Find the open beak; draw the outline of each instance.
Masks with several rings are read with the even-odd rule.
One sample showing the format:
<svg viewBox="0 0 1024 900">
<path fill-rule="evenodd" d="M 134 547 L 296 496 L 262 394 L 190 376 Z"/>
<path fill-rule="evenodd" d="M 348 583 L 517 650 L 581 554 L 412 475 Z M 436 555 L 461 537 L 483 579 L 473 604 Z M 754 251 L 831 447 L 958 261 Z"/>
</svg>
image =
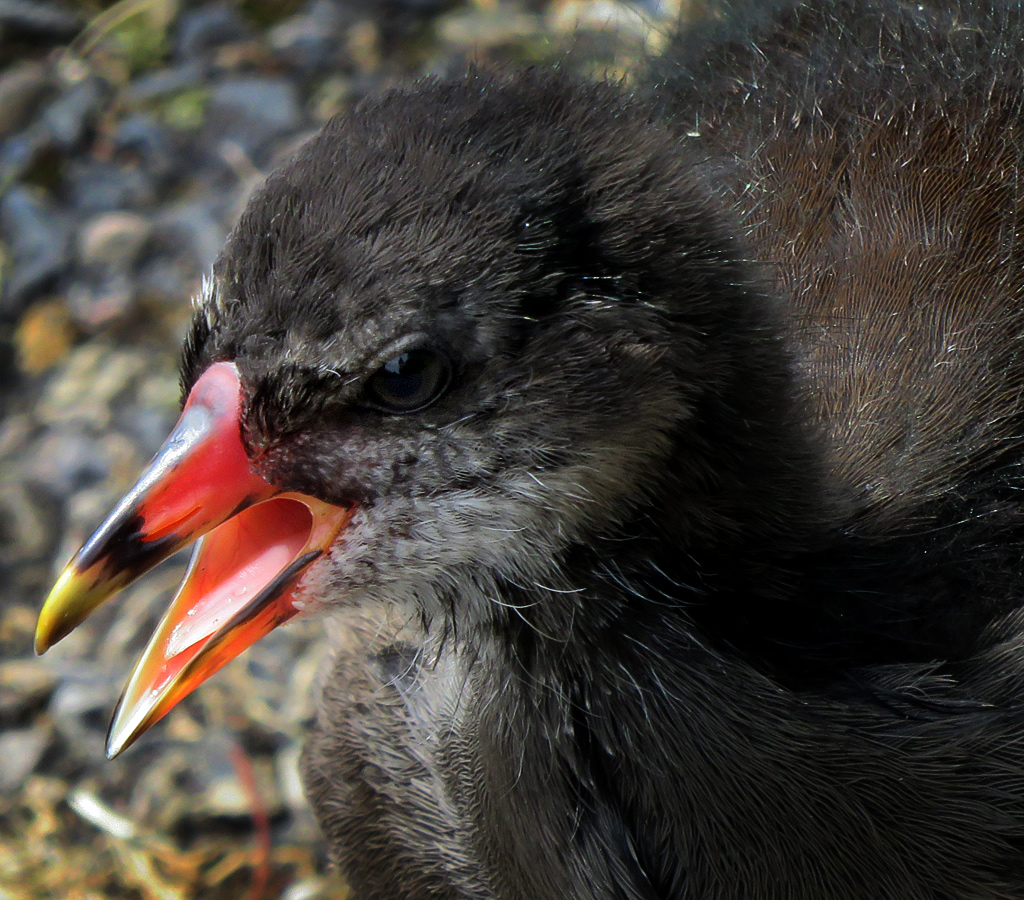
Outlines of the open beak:
<svg viewBox="0 0 1024 900">
<path fill-rule="evenodd" d="M 107 756 L 116 756 L 198 685 L 257 640 L 300 611 L 295 594 L 304 571 L 330 548 L 349 520 L 353 508 L 330 505 L 307 495 L 283 492 L 253 472 L 240 438 L 241 386 L 236 367 L 228 362 L 211 365 L 194 385 L 176 427 L 141 477 L 63 571 L 40 612 L 34 645 L 40 654 L 68 634 L 105 600 L 182 547 L 199 538 L 186 577 L 133 672 L 119 702 L 108 736 Z"/>
</svg>

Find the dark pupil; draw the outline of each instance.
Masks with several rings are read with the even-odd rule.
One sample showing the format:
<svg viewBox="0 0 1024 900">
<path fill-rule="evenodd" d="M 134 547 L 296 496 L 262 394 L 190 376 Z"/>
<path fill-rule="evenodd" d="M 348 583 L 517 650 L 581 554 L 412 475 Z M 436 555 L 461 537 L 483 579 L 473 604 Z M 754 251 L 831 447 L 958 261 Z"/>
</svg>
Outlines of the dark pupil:
<svg viewBox="0 0 1024 900">
<path fill-rule="evenodd" d="M 393 412 L 412 412 L 430 404 L 446 386 L 448 369 L 443 357 L 430 350 L 420 349 L 403 353 L 385 363 L 376 373 L 368 386 L 369 398 L 373 404 Z"/>
<path fill-rule="evenodd" d="M 423 389 L 425 378 L 424 365 L 410 365 L 411 353 L 404 353 L 384 364 L 381 380 L 386 388 L 386 393 L 397 400 L 406 400 L 416 397 Z"/>
</svg>

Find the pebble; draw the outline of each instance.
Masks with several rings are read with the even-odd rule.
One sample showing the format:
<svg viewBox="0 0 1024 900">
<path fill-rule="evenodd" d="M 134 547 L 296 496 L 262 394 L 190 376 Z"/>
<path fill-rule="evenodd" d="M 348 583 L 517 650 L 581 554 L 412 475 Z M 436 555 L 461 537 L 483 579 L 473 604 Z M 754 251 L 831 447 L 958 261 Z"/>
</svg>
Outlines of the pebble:
<svg viewBox="0 0 1024 900">
<path fill-rule="evenodd" d="M 75 669 L 60 671 L 61 682 L 51 697 L 48 710 L 57 731 L 75 748 L 76 754 L 97 766 L 105 757 L 105 734 L 110 712 L 118 697 L 118 687 L 113 680 L 89 678 L 91 666 L 77 659 Z"/>
<path fill-rule="evenodd" d="M 11 721 L 25 715 L 45 702 L 55 688 L 57 681 L 55 674 L 32 659 L 19 659 L 0 662 L 0 720 Z"/>
<path fill-rule="evenodd" d="M 40 493 L 21 481 L 22 473 L 18 472 L 19 481 L 7 480 L 0 484 L 0 564 L 13 566 L 20 562 L 45 559 L 54 547 L 55 541 L 51 520 L 55 511 L 51 504 L 45 503 Z M 12 602 L 14 591 L 7 590 L 4 602 Z"/>
<path fill-rule="evenodd" d="M 0 312 L 10 316 L 19 313 L 33 296 L 56 279 L 69 262 L 70 226 L 69 218 L 58 210 L 54 202 L 42 192 L 25 186 L 13 185 L 0 198 L 0 239 L 4 240 L 13 256 L 14 265 L 9 276 L 5 274 L 3 281 L 3 296 L 0 300 Z"/>
<path fill-rule="evenodd" d="M 86 713 L 105 713 L 117 699 L 117 689 L 113 681 L 97 672 L 92 666 L 83 665 L 74 671 L 62 671 L 59 685 L 53 695 L 49 709 L 58 722 L 82 719 Z"/>
<path fill-rule="evenodd" d="M 161 179 L 173 173 L 175 166 L 175 156 L 177 150 L 166 128 L 159 124 L 150 114 L 140 113 L 128 117 L 118 124 L 113 136 L 113 141 L 120 161 L 137 163 L 153 176 Z"/>
<path fill-rule="evenodd" d="M 154 238 L 163 248 L 186 254 L 195 262 L 200 272 L 207 272 L 220 250 L 227 232 L 227 224 L 222 221 L 223 211 L 217 208 L 218 199 L 205 197 L 166 206 L 154 219 Z"/>
<path fill-rule="evenodd" d="M 339 51 L 343 46 L 344 17 L 338 6 L 325 0 L 317 0 L 306 13 L 289 18 L 279 23 L 269 30 L 267 38 L 272 49 L 305 76 L 334 69 L 338 66 Z"/>
<path fill-rule="evenodd" d="M 94 437 L 88 434 L 80 426 L 76 428 L 52 427 L 34 442 L 26 459 L 24 474 L 30 484 L 59 498 L 89 487 L 106 479 L 110 473 L 110 465 L 101 452 L 101 443 Z"/>
<path fill-rule="evenodd" d="M 16 132 L 27 125 L 45 95 L 53 87 L 49 67 L 37 61 L 24 61 L 13 66 L 5 72 L 0 72 L 0 140 Z"/>
<path fill-rule="evenodd" d="M 208 728 L 201 736 L 203 747 L 203 764 L 201 768 L 195 765 L 196 743 L 190 742 L 165 746 L 159 765 L 151 765 L 141 772 L 133 786 L 131 804 L 132 808 L 162 830 L 171 832 L 212 820 L 250 819 L 253 813 L 253 800 L 240 780 L 236 764 L 237 744 L 226 734 Z M 270 816 L 279 815 L 284 809 L 271 768 L 265 759 L 247 759 L 252 769 L 261 803 Z"/>
<path fill-rule="evenodd" d="M 67 306 L 62 297 L 52 297 L 32 303 L 21 317 L 14 334 L 14 342 L 19 370 L 29 375 L 38 375 L 52 368 L 66 356 L 76 337 Z"/>
<path fill-rule="evenodd" d="M 66 168 L 71 202 L 81 213 L 92 214 L 127 209 L 140 209 L 152 206 L 158 196 L 154 179 L 146 167 L 134 165 L 122 165 L 114 161 L 98 161 L 93 159 L 71 161 Z"/>
<path fill-rule="evenodd" d="M 76 421 L 98 429 L 110 424 L 114 399 L 125 396 L 143 374 L 152 367 L 152 360 L 143 351 L 126 348 L 114 348 L 99 342 L 86 344 L 76 349 L 48 381 L 34 408 L 34 415 L 40 424 L 66 428 Z"/>
<path fill-rule="evenodd" d="M 302 748 L 298 743 L 291 743 L 276 755 L 276 775 L 283 802 L 295 810 L 300 810 L 306 808 L 305 792 L 300 773 L 300 763 Z"/>
<path fill-rule="evenodd" d="M 38 153 L 46 145 L 45 137 L 39 128 L 29 128 L 23 132 L 13 135 L 5 141 L 0 142 L 0 183 L 7 184 L 13 183 L 22 176 Z"/>
<path fill-rule="evenodd" d="M 152 227 L 148 219 L 136 213 L 120 211 L 99 215 L 88 221 L 80 230 L 78 240 L 78 259 L 84 266 L 124 273 L 130 269 L 139 259 L 152 233 Z"/>
<path fill-rule="evenodd" d="M 169 379 L 170 393 L 174 400 L 159 406 L 151 406 L 128 407 L 116 416 L 116 424 L 132 437 L 137 445 L 141 463 L 153 456 L 169 435 L 176 419 L 178 411 L 176 402 L 178 393 L 176 380 Z"/>
<path fill-rule="evenodd" d="M 144 104 L 170 96 L 201 85 L 204 80 L 205 68 L 199 61 L 188 60 L 174 66 L 145 73 L 133 81 L 126 89 L 126 99 L 133 104 Z"/>
<path fill-rule="evenodd" d="M 28 728 L 0 731 L 0 792 L 7 793 L 20 787 L 28 776 L 36 769 L 51 742 L 51 730 L 43 725 Z"/>
<path fill-rule="evenodd" d="M 82 24 L 80 16 L 61 4 L 39 0 L 5 0 L 0 5 L 0 31 L 13 37 L 18 35 L 26 37 L 45 38 L 52 40 L 66 40 L 73 37 Z"/>
<path fill-rule="evenodd" d="M 151 256 L 136 273 L 135 284 L 142 302 L 149 307 L 156 307 L 176 321 L 187 321 L 189 314 L 189 300 L 196 291 L 201 270 L 199 266 L 189 260 L 183 260 L 171 254 Z"/>
<path fill-rule="evenodd" d="M 188 12 L 181 17 L 177 30 L 176 51 L 179 58 L 189 60 L 202 56 L 222 45 L 243 39 L 249 34 L 249 30 L 234 6 L 223 3 L 217 3 Z"/>
<path fill-rule="evenodd" d="M 88 77 L 76 84 L 51 103 L 42 113 L 41 122 L 53 143 L 64 150 L 71 150 L 80 144 L 105 98 L 100 79 L 93 77 Z"/>
<path fill-rule="evenodd" d="M 125 322 L 133 317 L 137 311 L 137 294 L 134 283 L 127 273 L 119 272 L 92 284 L 79 280 L 68 289 L 67 304 L 73 322 L 87 333 L 99 333 L 117 323 Z"/>
<path fill-rule="evenodd" d="M 266 77 L 244 77 L 224 80 L 214 88 L 211 99 L 213 113 L 238 118 L 251 130 L 262 136 L 272 136 L 297 129 L 301 125 L 302 115 L 297 92 L 293 84 L 286 80 Z M 222 119 L 218 124 L 222 128 L 225 123 Z"/>
</svg>

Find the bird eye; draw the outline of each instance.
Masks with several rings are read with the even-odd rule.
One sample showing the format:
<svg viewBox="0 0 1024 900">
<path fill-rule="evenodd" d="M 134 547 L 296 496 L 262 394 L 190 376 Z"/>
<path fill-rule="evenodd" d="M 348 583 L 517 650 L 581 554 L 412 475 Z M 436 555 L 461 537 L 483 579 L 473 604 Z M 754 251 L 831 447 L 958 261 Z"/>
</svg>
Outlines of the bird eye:
<svg viewBox="0 0 1024 900">
<path fill-rule="evenodd" d="M 384 412 L 397 413 L 408 413 L 420 410 L 428 406 L 442 394 L 448 383 L 450 374 L 450 365 L 443 355 L 428 349 L 414 349 L 403 353 L 386 362 L 371 378 L 366 387 L 365 395 L 367 404 Z"/>
</svg>

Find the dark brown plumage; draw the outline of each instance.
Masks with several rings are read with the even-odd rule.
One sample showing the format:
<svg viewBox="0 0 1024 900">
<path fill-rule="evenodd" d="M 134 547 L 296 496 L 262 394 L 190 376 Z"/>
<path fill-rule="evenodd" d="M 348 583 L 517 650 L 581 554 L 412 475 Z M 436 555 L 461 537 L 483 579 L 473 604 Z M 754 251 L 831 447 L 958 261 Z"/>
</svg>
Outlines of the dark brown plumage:
<svg viewBox="0 0 1024 900">
<path fill-rule="evenodd" d="M 339 539 L 298 583 L 301 598 L 328 611 L 338 655 L 303 762 L 308 795 L 360 898 L 814 900 L 1002 900 L 1024 896 L 1024 719 L 1022 306 L 1024 21 L 1017 5 L 838 0 L 732 9 L 726 23 L 684 34 L 644 87 L 587 84 L 560 72 L 479 73 L 388 92 L 329 124 L 255 195 L 221 256 L 185 347 L 185 395 L 220 361 L 237 365 L 243 446 L 260 483 L 353 510 Z"/>
<path fill-rule="evenodd" d="M 615 463 L 612 488 L 575 473 L 585 523 L 558 542 L 535 540 L 548 561 L 533 581 L 504 560 L 463 576 L 446 564 L 436 606 L 396 639 L 371 615 L 362 636 L 341 654 L 306 761 L 311 799 L 356 883 L 374 897 L 1018 897 L 1024 889 L 1024 774 L 1020 597 L 1020 299 L 1021 36 L 1018 11 L 843 3 L 781 12 L 754 25 L 753 38 L 690 43 L 653 93 L 668 115 L 649 124 L 639 104 L 548 75 L 425 86 L 372 103 L 345 125 L 349 153 L 387 172 L 416 172 L 407 194 L 375 183 L 336 222 L 345 230 L 360 213 L 382 215 L 380 196 L 432 210 L 440 222 L 379 235 L 403 285 L 417 285 L 418 253 L 450 240 L 440 257 L 484 268 L 462 275 L 426 262 L 464 313 L 483 293 L 489 309 L 477 317 L 505 340 L 483 354 L 503 374 L 526 370 L 535 396 L 504 388 L 503 403 L 531 418 L 486 476 L 507 473 L 527 446 L 540 482 L 557 476 L 581 455 L 641 442 L 650 455 Z M 481 182 L 548 231 L 531 245 L 503 246 L 428 183 L 435 161 L 408 149 L 440 123 L 445 183 Z M 515 179 L 558 198 L 537 215 Z M 546 287 L 504 269 L 531 264 L 538 254 Z M 493 435 L 479 406 L 470 421 L 477 442 Z M 323 159 L 338 139 L 328 133 L 305 159 Z M 513 227 L 516 214 L 486 213 L 485 222 Z M 464 577 L 484 582 L 482 595 L 464 590 Z M 252 225 L 236 233 L 252 252 Z"/>
</svg>

